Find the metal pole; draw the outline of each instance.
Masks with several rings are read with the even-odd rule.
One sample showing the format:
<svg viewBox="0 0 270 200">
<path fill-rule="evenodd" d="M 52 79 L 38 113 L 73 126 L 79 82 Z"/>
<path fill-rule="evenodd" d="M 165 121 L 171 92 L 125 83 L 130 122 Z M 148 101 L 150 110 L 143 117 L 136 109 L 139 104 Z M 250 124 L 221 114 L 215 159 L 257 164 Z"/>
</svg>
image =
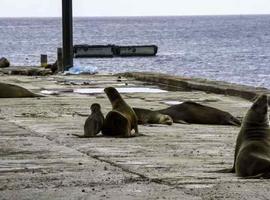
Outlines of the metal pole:
<svg viewBox="0 0 270 200">
<path fill-rule="evenodd" d="M 73 23 L 72 8 L 72 0 L 62 0 L 62 24 L 63 50 L 63 66 L 64 70 L 67 70 L 73 66 L 73 28 L 72 21 Z"/>
<path fill-rule="evenodd" d="M 62 64 L 63 61 L 62 48 L 57 48 L 57 67 L 59 72 L 63 72 L 64 71 L 63 68 L 63 62 Z"/>
</svg>

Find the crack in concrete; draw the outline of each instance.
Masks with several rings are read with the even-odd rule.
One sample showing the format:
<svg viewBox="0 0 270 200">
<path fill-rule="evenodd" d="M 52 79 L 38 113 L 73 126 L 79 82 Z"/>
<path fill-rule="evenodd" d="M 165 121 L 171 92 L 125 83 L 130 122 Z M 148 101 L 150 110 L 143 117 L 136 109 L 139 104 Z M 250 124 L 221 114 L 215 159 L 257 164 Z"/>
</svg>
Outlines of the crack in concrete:
<svg viewBox="0 0 270 200">
<path fill-rule="evenodd" d="M 125 172 L 130 174 L 135 175 L 141 178 L 141 180 L 139 181 L 154 183 L 168 186 L 172 186 L 176 187 L 178 185 L 158 178 L 150 178 L 146 176 L 143 174 L 133 171 L 118 164 L 112 161 L 100 158 L 100 157 L 93 155 L 91 155 L 88 153 L 83 152 L 76 149 L 74 149 L 66 145 L 62 144 L 60 144 L 68 148 L 70 148 L 76 151 L 82 153 L 80 154 L 86 155 L 101 162 L 104 162 L 112 166 L 120 169 Z M 11 123 L 18 127 L 30 132 L 30 133 L 35 134 L 41 136 L 49 141 L 53 142 L 58 145 L 60 145 L 58 142 L 46 135 L 41 134 L 38 132 L 34 131 L 29 128 L 22 125 L 15 123 L 17 122 L 5 120 L 6 121 L 9 123 Z M 138 179 L 134 180 L 137 181 L 138 181 Z"/>
</svg>

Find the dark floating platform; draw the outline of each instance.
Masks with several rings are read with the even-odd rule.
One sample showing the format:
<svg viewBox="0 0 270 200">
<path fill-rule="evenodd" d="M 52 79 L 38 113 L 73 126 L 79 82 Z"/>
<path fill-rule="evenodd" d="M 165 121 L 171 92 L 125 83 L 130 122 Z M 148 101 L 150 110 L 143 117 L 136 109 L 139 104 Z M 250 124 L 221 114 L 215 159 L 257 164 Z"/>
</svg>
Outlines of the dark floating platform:
<svg viewBox="0 0 270 200">
<path fill-rule="evenodd" d="M 105 57 L 125 57 L 144 56 L 155 56 L 159 48 L 155 45 L 138 45 L 126 46 L 106 45 L 75 45 L 74 48 L 74 57 L 77 58 L 84 58 Z"/>
</svg>

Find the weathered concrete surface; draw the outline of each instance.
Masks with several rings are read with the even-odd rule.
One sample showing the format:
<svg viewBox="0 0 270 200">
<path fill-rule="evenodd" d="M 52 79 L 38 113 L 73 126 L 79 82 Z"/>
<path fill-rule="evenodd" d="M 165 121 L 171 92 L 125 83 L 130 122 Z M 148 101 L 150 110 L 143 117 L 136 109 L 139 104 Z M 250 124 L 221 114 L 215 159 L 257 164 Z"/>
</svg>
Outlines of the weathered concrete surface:
<svg viewBox="0 0 270 200">
<path fill-rule="evenodd" d="M 47 139 L 38 134 L 17 126 L 12 123 L 0 120 L 1 140 L 1 164 L 0 189 L 1 199 L 104 199 L 113 198 L 134 199 L 131 197 L 155 199 L 161 196 L 169 196 L 175 199 L 179 197 L 187 197 L 184 193 L 168 186 L 152 183 L 135 174 L 126 172 L 119 167 L 115 167 L 105 162 L 102 162 L 76 150 L 56 143 Z M 169 194 L 172 189 L 175 194 Z"/>
<path fill-rule="evenodd" d="M 94 76 L 61 76 L 39 77 L 7 76 L 0 77 L 1 81 L 20 85 L 35 92 L 39 92 L 44 89 L 61 91 L 58 95 L 44 98 L 0 99 L 0 153 L 1 157 L 0 174 L 0 199 L 121 199 L 248 199 L 267 199 L 270 195 L 270 186 L 268 181 L 257 179 L 251 180 L 239 179 L 233 174 L 211 173 L 211 171 L 231 167 L 233 162 L 234 146 L 239 127 L 226 126 L 175 124 L 171 126 L 161 125 L 139 126 L 139 131 L 146 136 L 127 139 L 123 138 L 75 138 L 71 133 L 82 134 L 85 118 L 76 113 L 85 114 L 90 112 L 89 106 L 95 102 L 101 103 L 103 113 L 106 114 L 111 108 L 109 101 L 104 93 L 87 95 L 72 93 L 73 89 L 80 88 L 103 88 L 108 86 L 123 87 L 155 87 L 130 79 L 117 82 L 117 77 L 102 75 Z M 251 104 L 249 101 L 240 98 L 196 91 L 171 91 L 164 93 L 128 93 L 122 95 L 131 106 L 158 109 L 166 107 L 166 102 L 191 100 L 227 111 L 238 117 L 242 117 Z"/>
</svg>

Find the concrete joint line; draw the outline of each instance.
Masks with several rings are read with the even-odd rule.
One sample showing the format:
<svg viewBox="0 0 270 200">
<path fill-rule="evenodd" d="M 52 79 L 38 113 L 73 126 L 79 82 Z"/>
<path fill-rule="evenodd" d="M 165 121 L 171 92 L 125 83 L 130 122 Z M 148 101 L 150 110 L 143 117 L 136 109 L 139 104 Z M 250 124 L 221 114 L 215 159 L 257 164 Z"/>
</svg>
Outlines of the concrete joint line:
<svg viewBox="0 0 270 200">
<path fill-rule="evenodd" d="M 158 178 L 150 178 L 140 173 L 133 171 L 122 166 L 109 160 L 103 159 L 97 156 L 91 155 L 89 153 L 85 153 L 78 150 L 72 148 L 73 150 L 78 152 L 84 155 L 86 155 L 90 157 L 99 161 L 107 163 L 112 166 L 115 167 L 119 168 L 123 171 L 128 173 L 131 174 L 139 176 L 142 180 L 142 181 L 154 183 L 164 185 L 171 186 L 175 186 L 175 184 L 172 184 L 168 182 Z M 45 139 L 49 140 L 49 141 L 53 142 L 58 145 L 64 146 L 68 148 L 70 148 L 70 147 L 64 144 L 60 144 L 56 141 L 48 136 L 40 134 L 41 133 L 32 130 L 27 127 L 24 126 L 16 123 L 17 122 L 11 121 L 6 121 L 13 124 L 16 126 L 36 135 L 41 136 Z"/>
<path fill-rule="evenodd" d="M 142 174 L 131 170 L 109 160 L 103 159 L 97 156 L 93 156 L 88 153 L 87 154 L 87 155 L 102 162 L 104 162 L 110 164 L 112 166 L 119 168 L 125 172 L 135 175 L 139 176 L 143 181 L 159 184 L 164 185 L 171 186 L 175 186 L 175 184 L 172 184 L 166 181 L 161 180 L 163 179 L 155 178 L 150 178 Z"/>
</svg>

